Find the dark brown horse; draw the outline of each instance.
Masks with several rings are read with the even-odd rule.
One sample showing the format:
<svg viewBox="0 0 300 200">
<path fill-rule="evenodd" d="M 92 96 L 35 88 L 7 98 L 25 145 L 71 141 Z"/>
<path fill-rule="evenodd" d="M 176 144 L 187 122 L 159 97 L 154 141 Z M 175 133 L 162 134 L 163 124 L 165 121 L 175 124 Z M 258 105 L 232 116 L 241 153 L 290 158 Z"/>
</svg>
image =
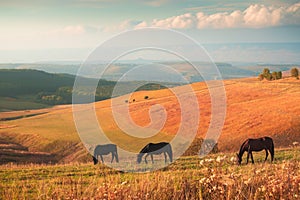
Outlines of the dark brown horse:
<svg viewBox="0 0 300 200">
<path fill-rule="evenodd" d="M 248 165 L 249 156 L 251 156 L 252 163 L 254 163 L 253 154 L 252 156 L 252 151 L 260 151 L 265 150 L 266 154 L 265 161 L 267 160 L 268 156 L 268 151 L 270 152 L 271 156 L 271 161 L 273 161 L 274 157 L 274 144 L 272 138 L 268 137 L 261 137 L 263 138 L 251 139 L 247 139 L 242 145 L 238 154 L 237 153 L 238 163 L 241 164 L 242 160 L 243 153 L 247 151 L 248 155 L 247 156 L 247 163 Z"/>
<path fill-rule="evenodd" d="M 168 155 L 171 163 L 172 161 L 172 149 L 170 144 L 165 142 L 160 142 L 162 143 L 150 143 L 145 146 L 140 152 L 137 157 L 137 162 L 140 163 L 141 163 L 142 157 L 146 154 L 145 158 L 145 163 L 147 163 L 147 158 L 150 154 L 152 163 L 154 163 L 153 156 L 153 155 L 157 155 L 163 153 L 164 153 L 165 161 L 166 164 L 167 160 L 167 155 L 165 154 L 169 154 Z"/>
</svg>

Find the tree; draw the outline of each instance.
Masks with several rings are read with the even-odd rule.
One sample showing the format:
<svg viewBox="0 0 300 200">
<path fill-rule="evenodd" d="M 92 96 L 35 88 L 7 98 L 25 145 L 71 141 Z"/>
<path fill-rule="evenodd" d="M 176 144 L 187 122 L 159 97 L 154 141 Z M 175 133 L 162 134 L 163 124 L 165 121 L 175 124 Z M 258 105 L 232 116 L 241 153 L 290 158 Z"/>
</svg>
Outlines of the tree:
<svg viewBox="0 0 300 200">
<path fill-rule="evenodd" d="M 269 69 L 268 68 L 264 68 L 263 73 L 264 78 L 266 78 L 268 80 L 272 80 L 272 76 Z"/>
<path fill-rule="evenodd" d="M 262 73 L 260 74 L 259 74 L 258 78 L 260 81 L 264 79 L 264 78 L 270 81 L 270 80 L 274 80 L 281 79 L 282 77 L 282 72 L 280 71 L 277 72 L 275 71 L 271 73 L 269 69 L 268 68 L 264 68 Z"/>
<path fill-rule="evenodd" d="M 263 73 L 264 75 L 269 74 L 270 74 L 270 70 L 268 68 L 264 68 Z"/>
<path fill-rule="evenodd" d="M 272 76 L 269 72 L 268 74 L 265 74 L 264 76 L 267 80 L 271 81 L 269 80 L 272 80 Z"/>
<path fill-rule="evenodd" d="M 291 76 L 293 77 L 297 77 L 295 78 L 300 79 L 298 78 L 299 74 L 299 70 L 296 68 L 292 68 L 290 72 L 291 72 Z"/>
<path fill-rule="evenodd" d="M 272 79 L 275 80 L 277 79 L 277 72 L 275 71 L 273 72 L 272 73 Z"/>
<path fill-rule="evenodd" d="M 282 79 L 282 73 L 283 72 L 279 71 L 277 73 L 277 79 Z"/>
</svg>

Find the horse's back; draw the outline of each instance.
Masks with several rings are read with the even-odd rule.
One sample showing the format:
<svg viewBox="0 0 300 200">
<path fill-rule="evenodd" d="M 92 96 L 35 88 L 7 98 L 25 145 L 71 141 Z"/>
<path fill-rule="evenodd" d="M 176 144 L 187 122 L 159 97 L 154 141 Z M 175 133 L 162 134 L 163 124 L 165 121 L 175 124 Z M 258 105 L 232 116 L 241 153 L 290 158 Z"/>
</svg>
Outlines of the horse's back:
<svg viewBox="0 0 300 200">
<path fill-rule="evenodd" d="M 255 138 L 257 139 L 251 138 L 250 137 L 247 141 L 247 144 L 250 146 L 251 150 L 255 151 L 259 151 L 266 148 L 268 149 L 272 147 L 273 146 L 273 142 L 272 138 L 268 137 L 263 137 L 259 138 Z"/>
<path fill-rule="evenodd" d="M 112 152 L 116 152 L 117 150 L 117 146 L 114 144 L 106 144 L 102 145 L 97 145 L 95 149 L 95 153 L 96 152 L 100 154 L 104 154 L 104 155 L 109 153 Z"/>
<path fill-rule="evenodd" d="M 267 141 L 273 142 L 273 139 L 270 137 L 263 137 L 264 140 Z"/>
<path fill-rule="evenodd" d="M 148 146 L 148 151 L 151 152 L 155 153 L 159 153 L 167 151 L 170 146 L 170 144 L 166 142 L 161 142 L 159 143 L 149 143 Z"/>
</svg>

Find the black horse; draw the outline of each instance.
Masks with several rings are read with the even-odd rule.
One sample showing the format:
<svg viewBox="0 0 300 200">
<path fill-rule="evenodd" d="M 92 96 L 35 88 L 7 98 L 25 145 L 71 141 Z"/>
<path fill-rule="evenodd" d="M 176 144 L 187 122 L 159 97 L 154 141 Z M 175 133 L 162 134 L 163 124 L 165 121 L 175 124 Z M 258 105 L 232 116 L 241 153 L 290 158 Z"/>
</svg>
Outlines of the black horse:
<svg viewBox="0 0 300 200">
<path fill-rule="evenodd" d="M 163 153 L 164 153 L 165 161 L 166 164 L 167 160 L 167 155 L 165 154 L 169 154 L 168 155 L 171 163 L 172 161 L 172 156 L 173 158 L 172 152 L 172 148 L 170 144 L 165 142 L 160 142 L 162 143 L 150 143 L 145 146 L 140 152 L 137 157 L 137 162 L 140 163 L 141 163 L 142 158 L 146 153 L 145 159 L 145 163 L 149 163 L 147 162 L 147 158 L 150 154 L 151 158 L 153 164 L 154 163 L 153 159 L 153 155 L 157 155 Z"/>
<path fill-rule="evenodd" d="M 112 158 L 111 163 L 112 163 L 115 157 L 117 163 L 119 162 L 117 148 L 118 147 L 114 144 L 105 144 L 103 145 L 97 145 L 94 151 L 93 161 L 95 165 L 98 163 L 98 157 L 99 155 L 103 164 L 104 162 L 102 154 L 103 155 L 108 155 L 110 153 L 112 154 Z"/>
<path fill-rule="evenodd" d="M 249 156 L 250 154 L 252 161 L 253 164 L 254 162 L 252 152 L 253 151 L 260 151 L 265 150 L 266 154 L 265 161 L 267 160 L 268 156 L 268 151 L 270 152 L 271 156 L 271 161 L 273 161 L 274 157 L 274 144 L 272 138 L 268 137 L 261 137 L 263 138 L 251 139 L 247 139 L 242 145 L 238 154 L 237 155 L 238 160 L 238 164 L 241 164 L 242 160 L 242 157 L 245 151 L 249 152 L 248 153 L 247 158 L 247 163 L 248 165 Z"/>
</svg>

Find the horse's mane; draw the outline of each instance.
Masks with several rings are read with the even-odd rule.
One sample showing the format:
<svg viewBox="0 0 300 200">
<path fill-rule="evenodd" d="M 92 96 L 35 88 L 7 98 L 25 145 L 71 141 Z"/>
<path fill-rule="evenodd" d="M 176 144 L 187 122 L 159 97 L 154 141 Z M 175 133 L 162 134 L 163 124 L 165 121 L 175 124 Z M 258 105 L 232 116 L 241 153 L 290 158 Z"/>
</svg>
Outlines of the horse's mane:
<svg viewBox="0 0 300 200">
<path fill-rule="evenodd" d="M 242 148 L 243 149 L 245 144 L 250 140 L 248 139 L 246 140 L 242 143 L 242 144 L 240 148 L 239 154 L 243 153 L 242 152 Z"/>
<path fill-rule="evenodd" d="M 149 148 L 149 144 L 152 144 L 150 143 L 146 145 L 139 153 L 147 153 L 147 151 L 145 151 Z"/>
</svg>

